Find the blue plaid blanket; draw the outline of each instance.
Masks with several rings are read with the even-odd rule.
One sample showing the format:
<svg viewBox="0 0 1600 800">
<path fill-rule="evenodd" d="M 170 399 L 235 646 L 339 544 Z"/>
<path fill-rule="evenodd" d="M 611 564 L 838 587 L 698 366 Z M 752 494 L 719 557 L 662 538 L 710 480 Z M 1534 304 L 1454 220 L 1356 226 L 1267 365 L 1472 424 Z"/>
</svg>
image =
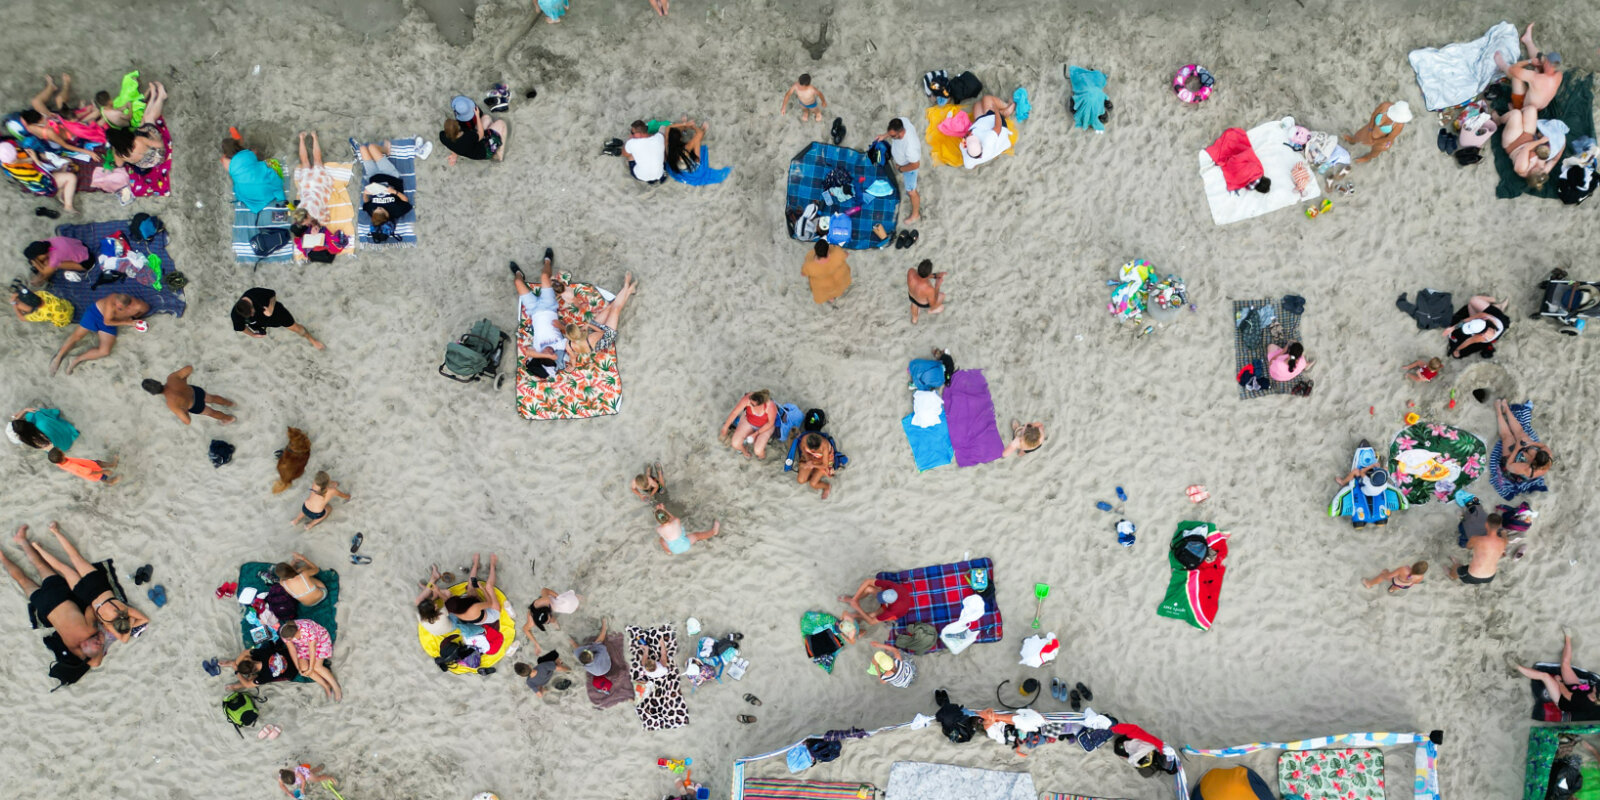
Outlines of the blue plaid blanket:
<svg viewBox="0 0 1600 800">
<path fill-rule="evenodd" d="M 850 215 L 851 223 L 850 239 L 842 245 L 849 249 L 870 249 L 888 246 L 894 239 L 899 196 L 899 186 L 894 170 L 872 163 L 864 152 L 820 142 L 809 145 L 791 161 L 787 175 L 786 216 L 800 212 L 809 204 L 815 203 L 820 214 L 825 215 L 841 210 Z M 824 181 L 835 168 L 841 169 L 849 176 L 854 198 L 830 206 L 824 202 Z M 888 196 L 880 198 L 866 194 L 866 188 L 879 178 L 888 181 L 895 191 Z M 874 225 L 882 225 L 888 237 L 880 240 L 873 233 Z M 788 235 L 795 238 L 792 224 Z"/>
<path fill-rule="evenodd" d="M 127 294 L 148 304 L 152 313 L 170 314 L 181 317 L 186 309 L 186 302 L 181 291 L 165 287 L 158 291 L 151 286 L 154 275 L 148 272 L 96 286 L 102 272 L 98 265 L 83 274 L 82 280 L 75 282 L 65 280 L 59 272 L 51 280 L 47 291 L 73 304 L 73 321 L 77 321 L 89 305 L 110 294 L 119 293 Z M 92 256 L 99 252 L 101 240 L 121 232 L 136 253 L 159 256 L 164 276 L 175 270 L 175 263 L 167 251 L 168 233 L 162 232 L 147 243 L 135 243 L 129 235 L 129 219 L 76 225 L 61 225 L 56 230 L 56 235 L 77 239 L 85 243 Z"/>
<path fill-rule="evenodd" d="M 251 212 L 242 202 L 234 201 L 233 207 L 232 248 L 236 261 L 253 264 L 266 263 L 287 263 L 293 260 L 294 246 L 292 241 L 265 257 L 256 255 L 250 241 L 261 230 L 268 228 L 289 228 L 288 208 L 282 204 L 273 204 L 259 213 Z"/>
<path fill-rule="evenodd" d="M 1496 491 L 1506 500 L 1511 500 L 1520 494 L 1549 491 L 1544 477 L 1524 480 L 1518 482 L 1511 480 L 1503 470 L 1503 455 L 1502 442 L 1497 440 L 1489 455 L 1489 479 Z M 1509 404 L 1509 408 L 1528 436 L 1535 442 L 1541 441 L 1531 425 L 1533 404 L 1529 402 L 1524 404 Z"/>
<path fill-rule="evenodd" d="M 1235 377 L 1246 365 L 1256 361 L 1263 371 L 1263 377 L 1267 383 L 1267 388 L 1259 391 L 1248 391 L 1242 386 L 1238 387 L 1241 399 L 1249 399 L 1274 394 L 1288 394 L 1293 384 L 1273 381 L 1265 374 L 1267 346 L 1271 339 L 1265 332 L 1247 342 L 1237 324 L 1242 311 L 1252 308 L 1272 307 L 1275 317 L 1275 322 L 1282 327 L 1278 337 L 1288 341 L 1299 341 L 1301 314 L 1284 310 L 1280 299 L 1233 301 L 1236 364 Z"/>
<path fill-rule="evenodd" d="M 357 233 L 361 245 L 374 246 L 416 245 L 418 241 L 415 225 L 417 210 L 420 206 L 417 193 L 416 165 L 416 153 L 422 142 L 414 138 L 390 140 L 389 158 L 400 173 L 405 193 L 413 206 L 413 211 L 406 219 L 396 222 L 397 241 L 394 237 L 383 243 L 374 242 L 371 237 L 371 219 L 362 206 L 361 190 L 369 182 L 367 176 L 361 175 L 357 183 L 355 195 L 352 199 L 357 207 Z M 359 153 L 355 153 L 355 165 L 361 165 Z"/>
<path fill-rule="evenodd" d="M 959 617 L 963 599 L 976 593 L 968 581 L 968 574 L 972 568 L 989 569 L 989 587 L 983 594 L 986 607 L 985 614 L 972 626 L 978 633 L 975 643 L 997 642 L 1003 638 L 1003 626 L 1000 611 L 994 599 L 994 579 L 991 560 L 987 557 L 972 560 L 895 572 L 879 572 L 876 579 L 903 584 L 910 587 L 913 599 L 911 610 L 904 616 L 893 621 L 889 639 L 901 634 L 912 624 L 927 623 L 939 631 Z M 930 653 L 946 649 L 942 640 L 935 643 Z"/>
</svg>

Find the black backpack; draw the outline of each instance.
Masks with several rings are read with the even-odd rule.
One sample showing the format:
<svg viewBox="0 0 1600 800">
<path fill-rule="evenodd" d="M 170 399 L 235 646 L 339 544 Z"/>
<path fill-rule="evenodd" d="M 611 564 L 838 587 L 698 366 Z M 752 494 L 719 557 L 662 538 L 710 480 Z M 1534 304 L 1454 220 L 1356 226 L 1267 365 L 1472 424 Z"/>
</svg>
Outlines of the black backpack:
<svg viewBox="0 0 1600 800">
<path fill-rule="evenodd" d="M 816 764 L 833 761 L 839 758 L 842 752 L 842 744 L 837 741 L 814 738 L 805 740 L 805 746 Z"/>
<path fill-rule="evenodd" d="M 970 71 L 964 71 L 947 82 L 945 89 L 945 96 L 949 98 L 952 103 L 960 104 L 982 95 L 984 87 L 981 81 Z"/>
<path fill-rule="evenodd" d="M 476 652 L 475 648 L 466 644 L 458 634 L 452 634 L 440 642 L 439 654 L 434 660 L 435 664 L 443 671 L 448 672 L 452 667 Z"/>
<path fill-rule="evenodd" d="M 140 212 L 131 219 L 129 226 L 129 238 L 136 243 L 148 243 L 167 230 L 161 217 Z"/>
<path fill-rule="evenodd" d="M 1183 569 L 1190 571 L 1197 569 L 1203 564 L 1210 548 L 1205 537 L 1199 534 L 1189 534 L 1172 543 L 1171 550 L 1173 558 Z"/>
<path fill-rule="evenodd" d="M 42 640 L 55 657 L 48 671 L 49 676 L 59 682 L 51 691 L 76 683 L 90 671 L 90 665 L 68 649 L 59 633 L 53 633 Z"/>
<path fill-rule="evenodd" d="M 1578 766 L 1570 756 L 1558 760 L 1554 763 L 1550 772 L 1547 792 L 1546 796 L 1547 800 L 1566 800 L 1575 796 L 1583 787 L 1582 776 Z"/>
</svg>

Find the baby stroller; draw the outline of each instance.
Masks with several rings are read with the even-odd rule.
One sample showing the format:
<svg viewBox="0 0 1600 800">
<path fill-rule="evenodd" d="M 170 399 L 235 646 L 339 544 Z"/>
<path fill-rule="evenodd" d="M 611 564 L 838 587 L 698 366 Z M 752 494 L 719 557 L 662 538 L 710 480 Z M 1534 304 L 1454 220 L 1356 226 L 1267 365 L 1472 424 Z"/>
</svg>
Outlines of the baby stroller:
<svg viewBox="0 0 1600 800">
<path fill-rule="evenodd" d="M 1567 280 L 1567 273 L 1561 269 L 1555 269 L 1539 286 L 1543 293 L 1539 308 L 1531 317 L 1535 319 L 1546 318 L 1558 324 L 1561 334 L 1575 336 L 1584 330 L 1588 318 L 1600 317 L 1600 283 Z"/>
<path fill-rule="evenodd" d="M 469 332 L 447 345 L 444 361 L 439 368 L 440 375 L 462 383 L 475 382 L 484 377 L 494 377 L 498 389 L 502 378 L 498 374 L 503 346 L 508 339 L 507 335 L 486 318 L 473 325 Z"/>
</svg>

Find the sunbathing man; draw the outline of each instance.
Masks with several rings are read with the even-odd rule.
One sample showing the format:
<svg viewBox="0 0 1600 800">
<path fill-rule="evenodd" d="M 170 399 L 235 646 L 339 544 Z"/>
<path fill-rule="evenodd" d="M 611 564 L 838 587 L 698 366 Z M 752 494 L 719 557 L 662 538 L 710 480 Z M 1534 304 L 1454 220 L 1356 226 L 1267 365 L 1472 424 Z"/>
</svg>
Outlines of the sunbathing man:
<svg viewBox="0 0 1600 800">
<path fill-rule="evenodd" d="M 103 358 L 110 355 L 115 344 L 119 326 L 133 324 L 149 314 L 150 308 L 146 302 L 121 293 L 114 293 L 100 299 L 86 308 L 77 325 L 52 360 L 49 369 L 49 374 L 53 376 L 68 352 L 81 340 L 92 332 L 98 335 L 96 346 L 75 357 L 66 367 L 66 374 L 71 375 L 76 367 L 84 362 Z"/>
<path fill-rule="evenodd" d="M 0 565 L 27 595 L 30 612 L 39 622 L 57 631 L 45 641 L 58 653 L 62 651 L 81 660 L 89 669 L 98 666 L 105 656 L 105 641 L 96 623 L 93 612 L 82 605 L 73 592 L 69 581 L 50 566 L 26 540 L 27 526 L 22 525 L 13 539 L 22 547 L 24 554 L 42 577 L 37 584 L 1 551 Z"/>
<path fill-rule="evenodd" d="M 826 500 L 831 493 L 831 484 L 825 479 L 835 473 L 835 448 L 829 440 L 816 433 L 808 433 L 802 437 L 795 466 L 797 481 L 821 492 L 821 499 Z"/>
<path fill-rule="evenodd" d="M 145 378 L 140 385 L 149 394 L 163 397 L 168 408 L 185 425 L 191 424 L 191 416 L 196 414 L 217 419 L 223 424 L 230 424 L 236 420 L 233 416 L 209 407 L 208 402 L 230 407 L 235 405 L 233 401 L 221 396 L 207 393 L 204 389 L 188 383 L 187 378 L 192 375 L 194 368 L 189 364 L 169 375 L 164 383 Z"/>
<path fill-rule="evenodd" d="M 912 610 L 913 600 L 912 587 L 906 584 L 873 578 L 865 579 L 853 596 L 839 596 L 838 600 L 850 606 L 854 613 L 848 612 L 844 615 L 846 619 L 858 619 L 868 626 L 881 622 L 891 622 L 900 618 Z"/>
<path fill-rule="evenodd" d="M 917 324 L 920 310 L 926 310 L 931 314 L 943 313 L 946 296 L 940 289 L 947 272 L 932 272 L 933 266 L 931 260 L 924 259 L 914 268 L 908 270 L 907 277 L 908 295 L 911 305 L 911 323 Z"/>
<path fill-rule="evenodd" d="M 975 104 L 971 113 L 973 121 L 968 134 L 961 143 L 968 169 L 978 165 L 989 151 L 996 148 L 1003 150 L 1000 146 L 1006 135 L 1004 131 L 1005 118 L 1011 117 L 1015 112 L 1016 104 L 992 95 L 984 95 Z"/>
<path fill-rule="evenodd" d="M 1507 543 L 1501 524 L 1501 517 L 1497 514 L 1484 514 L 1480 504 L 1475 503 L 1468 507 L 1466 516 L 1458 528 L 1459 534 L 1458 543 L 1472 553 L 1470 563 L 1464 567 L 1452 557 L 1450 570 L 1446 574 L 1446 578 L 1470 585 L 1484 585 L 1492 582 L 1497 572 L 1499 560 L 1503 557 Z"/>
<path fill-rule="evenodd" d="M 1543 683 L 1549 697 L 1556 702 L 1559 708 L 1568 714 L 1573 722 L 1590 722 L 1600 720 L 1600 686 L 1592 685 L 1578 676 L 1572 669 L 1572 644 L 1570 635 L 1563 626 L 1563 645 L 1559 676 L 1553 676 L 1545 672 L 1522 666 L 1514 654 L 1508 651 L 1504 655 L 1505 663 L 1513 674 Z"/>
<path fill-rule="evenodd" d="M 62 533 L 57 522 L 52 521 L 48 527 L 67 557 L 66 564 L 46 550 L 26 539 L 27 525 L 22 526 L 17 535 L 17 541 L 28 555 L 36 554 L 71 585 L 71 591 L 79 606 L 85 608 L 107 633 L 124 643 L 143 633 L 150 621 L 145 615 L 115 597 L 109 575 L 105 570 L 88 562 L 77 549 Z"/>
<path fill-rule="evenodd" d="M 1511 79 L 1511 110 L 1530 108 L 1536 112 L 1547 107 L 1558 91 L 1564 76 L 1560 69 L 1563 57 L 1557 52 L 1544 53 L 1537 48 L 1531 38 L 1533 24 L 1529 23 L 1521 39 L 1531 57 L 1513 64 L 1507 64 L 1503 55 L 1497 51 L 1493 55 L 1497 67 Z"/>
<path fill-rule="evenodd" d="M 547 247 L 544 253 L 537 292 L 527 281 L 524 273 L 515 261 L 511 261 L 509 267 L 512 274 L 521 312 L 528 317 L 535 354 L 524 365 L 537 379 L 549 379 L 563 366 L 567 342 L 565 334 L 559 326 L 559 297 L 567 288 L 564 282 L 552 279 L 553 261 L 553 250 Z"/>
<path fill-rule="evenodd" d="M 1533 440 L 1515 417 L 1506 400 L 1496 400 L 1496 411 L 1502 455 L 1500 463 L 1502 473 L 1510 484 L 1520 484 L 1539 478 L 1548 473 L 1553 462 L 1550 448 L 1544 444 Z"/>
<path fill-rule="evenodd" d="M 653 510 L 657 526 L 656 531 L 660 538 L 658 545 L 670 555 L 680 555 L 688 552 L 692 544 L 707 540 L 720 532 L 720 521 L 714 520 L 711 530 L 691 533 L 686 532 L 682 520 L 674 515 L 660 503 L 656 503 Z"/>
</svg>

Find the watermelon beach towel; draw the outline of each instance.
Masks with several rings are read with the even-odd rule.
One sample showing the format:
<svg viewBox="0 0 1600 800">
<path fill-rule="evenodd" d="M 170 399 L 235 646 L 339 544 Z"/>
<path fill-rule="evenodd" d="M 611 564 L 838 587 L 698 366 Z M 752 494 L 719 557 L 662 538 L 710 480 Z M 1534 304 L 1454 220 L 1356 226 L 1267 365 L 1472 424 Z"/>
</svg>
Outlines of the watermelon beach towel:
<svg viewBox="0 0 1600 800">
<path fill-rule="evenodd" d="M 1215 526 L 1206 522 L 1186 521 L 1179 524 L 1171 541 L 1175 542 L 1194 529 L 1204 529 L 1208 546 L 1217 551 L 1217 559 L 1191 571 L 1183 569 L 1169 550 L 1169 563 L 1172 573 L 1167 592 L 1158 609 L 1158 615 L 1184 621 L 1203 630 L 1209 630 L 1217 613 L 1228 553 L 1228 532 L 1216 530 Z"/>
</svg>

